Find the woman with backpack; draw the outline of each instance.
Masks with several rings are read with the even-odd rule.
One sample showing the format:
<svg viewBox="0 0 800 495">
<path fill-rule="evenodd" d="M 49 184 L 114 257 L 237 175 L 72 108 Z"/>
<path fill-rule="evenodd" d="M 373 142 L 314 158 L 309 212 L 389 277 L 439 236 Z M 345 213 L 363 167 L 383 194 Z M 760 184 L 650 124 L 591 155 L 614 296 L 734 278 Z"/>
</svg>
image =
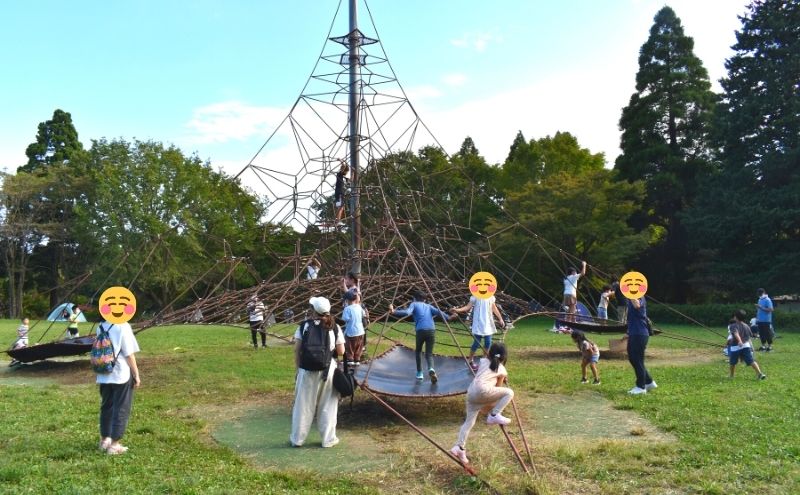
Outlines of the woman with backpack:
<svg viewBox="0 0 800 495">
<path fill-rule="evenodd" d="M 310 302 L 309 319 L 301 323 L 295 333 L 295 363 L 297 370 L 291 432 L 289 438 L 292 447 L 300 447 L 304 443 L 315 417 L 322 441 L 322 448 L 334 447 L 339 441 L 336 434 L 339 395 L 333 387 L 333 376 L 338 356 L 344 356 L 344 335 L 330 313 L 331 305 L 328 299 L 321 297 L 311 297 Z"/>
<path fill-rule="evenodd" d="M 593 384 L 598 385 L 600 384 L 599 374 L 597 366 L 600 354 L 597 344 L 587 339 L 584 333 L 578 330 L 573 330 L 571 334 L 571 338 L 578 348 L 582 355 L 581 368 L 582 376 L 581 383 L 584 384 L 588 383 L 586 367 L 590 366 L 593 376 Z"/>
</svg>

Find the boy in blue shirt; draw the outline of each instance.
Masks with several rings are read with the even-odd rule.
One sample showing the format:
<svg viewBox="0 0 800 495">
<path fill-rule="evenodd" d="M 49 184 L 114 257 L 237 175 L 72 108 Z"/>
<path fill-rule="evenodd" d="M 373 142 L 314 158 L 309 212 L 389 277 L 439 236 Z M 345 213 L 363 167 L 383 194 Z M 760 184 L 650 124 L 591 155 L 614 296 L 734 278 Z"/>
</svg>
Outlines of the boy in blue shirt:
<svg viewBox="0 0 800 495">
<path fill-rule="evenodd" d="M 758 288 L 757 293 L 759 298 L 756 304 L 757 309 L 756 322 L 761 343 L 760 351 L 772 351 L 773 334 L 772 327 L 772 314 L 774 310 L 773 303 L 763 288 Z"/>
<path fill-rule="evenodd" d="M 456 314 L 451 317 L 441 310 L 425 302 L 425 294 L 418 290 L 415 290 L 412 295 L 413 301 L 407 308 L 395 310 L 394 306 L 390 304 L 389 310 L 394 317 L 405 317 L 411 315 L 415 323 L 416 343 L 415 353 L 417 374 L 416 375 L 417 380 L 423 380 L 423 374 L 421 366 L 421 352 L 423 344 L 425 345 L 425 357 L 429 370 L 429 375 L 433 384 L 438 381 L 438 377 L 433 366 L 433 358 L 432 353 L 435 342 L 435 331 L 434 316 L 440 316 L 445 322 L 457 318 Z"/>
</svg>

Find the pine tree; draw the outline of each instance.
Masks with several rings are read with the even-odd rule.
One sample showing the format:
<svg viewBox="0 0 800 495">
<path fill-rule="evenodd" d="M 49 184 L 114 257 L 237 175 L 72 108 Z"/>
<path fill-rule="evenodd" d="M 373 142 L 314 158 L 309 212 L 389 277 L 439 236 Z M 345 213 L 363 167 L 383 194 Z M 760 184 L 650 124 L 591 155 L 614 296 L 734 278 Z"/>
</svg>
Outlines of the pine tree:
<svg viewBox="0 0 800 495">
<path fill-rule="evenodd" d="M 716 135 L 722 150 L 720 172 L 704 183 L 695 208 L 688 212 L 686 223 L 698 248 L 706 255 L 697 262 L 698 279 L 716 282 L 734 296 L 751 295 L 756 287 L 769 287 L 772 294 L 797 290 L 797 284 L 792 276 L 800 267 L 800 133 L 800 1 L 764 0 L 751 3 L 733 47 L 735 54 L 726 63 L 728 75 L 722 82 L 724 93 L 717 109 Z"/>
<path fill-rule="evenodd" d="M 686 266 L 690 258 L 686 233 L 681 221 L 681 212 L 694 201 L 697 179 L 710 169 L 710 151 L 709 138 L 716 97 L 712 91 L 706 70 L 693 52 L 693 39 L 685 35 L 680 20 L 672 9 L 665 6 L 656 14 L 648 39 L 640 49 L 639 70 L 636 76 L 636 92 L 632 95 L 628 106 L 623 109 L 620 121 L 622 154 L 617 158 L 615 166 L 620 178 L 629 181 L 643 180 L 647 183 L 646 214 L 634 221 L 636 229 L 651 229 L 657 241 L 644 255 L 639 265 L 651 279 L 660 281 L 660 287 L 654 287 L 653 294 L 678 302 L 686 301 L 688 290 Z"/>
<path fill-rule="evenodd" d="M 83 151 L 83 147 L 78 138 L 78 133 L 72 122 L 71 114 L 60 109 L 56 109 L 51 120 L 46 121 L 39 124 L 36 142 L 30 144 L 25 151 L 29 161 L 26 165 L 19 167 L 18 171 L 27 172 L 39 171 L 51 164 L 62 164 L 67 163 Z"/>
</svg>

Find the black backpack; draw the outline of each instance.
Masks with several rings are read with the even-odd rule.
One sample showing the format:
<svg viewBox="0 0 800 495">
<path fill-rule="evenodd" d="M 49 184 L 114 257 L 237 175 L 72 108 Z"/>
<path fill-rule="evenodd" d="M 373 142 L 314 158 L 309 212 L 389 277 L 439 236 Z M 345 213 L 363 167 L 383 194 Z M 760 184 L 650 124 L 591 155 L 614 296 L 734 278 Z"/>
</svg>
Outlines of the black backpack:
<svg viewBox="0 0 800 495">
<path fill-rule="evenodd" d="M 328 371 L 332 358 L 332 352 L 330 348 L 329 331 L 325 329 L 319 324 L 312 320 L 306 320 L 301 327 L 301 352 L 300 367 L 309 371 Z M 322 377 L 327 378 L 327 373 L 324 373 Z"/>
</svg>

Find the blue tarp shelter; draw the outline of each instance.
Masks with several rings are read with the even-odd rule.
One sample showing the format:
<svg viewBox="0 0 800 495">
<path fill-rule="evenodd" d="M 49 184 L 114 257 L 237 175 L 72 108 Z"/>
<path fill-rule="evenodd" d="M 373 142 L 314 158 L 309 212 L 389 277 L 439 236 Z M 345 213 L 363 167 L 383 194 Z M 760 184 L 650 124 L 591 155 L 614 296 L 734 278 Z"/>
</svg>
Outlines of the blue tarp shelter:
<svg viewBox="0 0 800 495">
<path fill-rule="evenodd" d="M 68 302 L 60 305 L 51 311 L 47 318 L 47 321 L 55 321 L 64 322 L 68 321 L 68 318 L 63 317 L 63 313 L 66 308 L 71 314 L 71 310 L 73 303 Z M 78 315 L 78 322 L 87 322 L 83 312 L 81 311 Z"/>
</svg>

